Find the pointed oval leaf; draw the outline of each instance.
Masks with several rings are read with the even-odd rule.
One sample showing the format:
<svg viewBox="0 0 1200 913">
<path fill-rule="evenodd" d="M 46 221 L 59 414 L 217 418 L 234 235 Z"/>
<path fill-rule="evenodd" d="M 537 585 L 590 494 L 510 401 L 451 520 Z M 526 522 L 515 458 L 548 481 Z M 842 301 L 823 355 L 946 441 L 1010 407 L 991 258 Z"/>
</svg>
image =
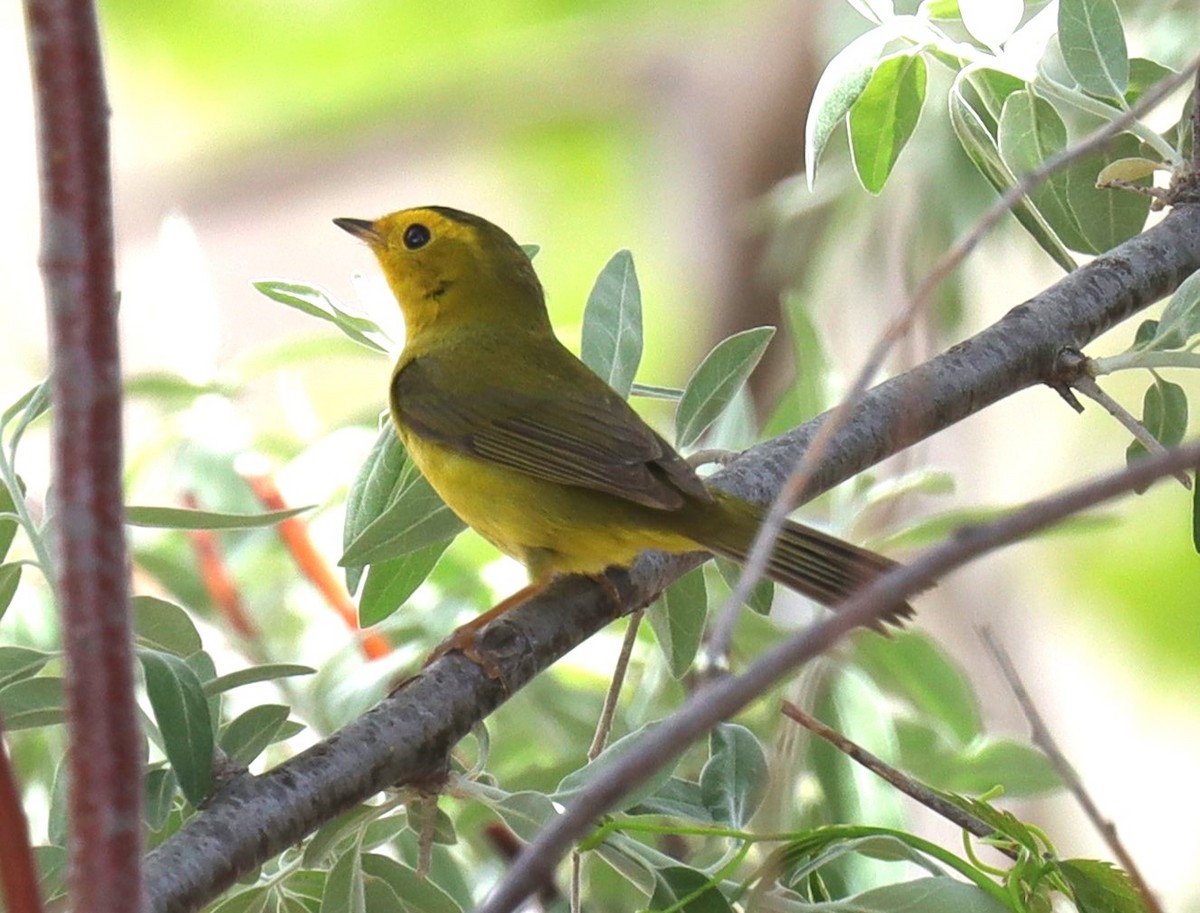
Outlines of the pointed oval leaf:
<svg viewBox="0 0 1200 913">
<path fill-rule="evenodd" d="M 391 425 L 383 428 L 355 483 L 348 501 L 344 543 L 345 551 L 339 562 L 344 567 L 357 567 L 394 558 L 451 539 L 464 529 L 465 525 L 444 503 L 408 458 Z"/>
<path fill-rule="evenodd" d="M 1157 325 L 1154 336 L 1157 340 L 1170 334 L 1175 334 L 1175 338 L 1186 340 L 1200 332 L 1200 272 L 1192 274 L 1182 282 L 1165 308 Z"/>
<path fill-rule="evenodd" d="M 612 743 L 592 761 L 563 778 L 552 797 L 555 802 L 566 805 L 580 792 L 611 766 L 614 761 L 631 751 L 636 750 L 643 734 L 658 725 L 658 721 L 652 721 Z M 665 762 L 620 800 L 620 809 L 628 808 L 639 803 L 646 797 L 659 791 L 671 776 L 678 760 L 677 756 L 660 760 Z"/>
<path fill-rule="evenodd" d="M 368 913 L 361 859 L 361 854 L 357 846 L 352 846 L 340 856 L 329 871 L 321 898 L 320 909 L 321 913 Z M 389 909 L 400 909 L 398 902 L 394 902 Z"/>
<path fill-rule="evenodd" d="M 359 628 L 366 628 L 385 619 L 402 606 L 412 594 L 429 576 L 450 543 L 447 539 L 389 560 L 376 562 L 371 565 L 364 585 L 359 607 Z"/>
<path fill-rule="evenodd" d="M 171 602 L 151 596 L 142 595 L 133 597 L 132 604 L 134 632 L 138 642 L 142 646 L 184 657 L 188 656 L 203 648 L 201 638 L 191 618 L 186 611 Z"/>
<path fill-rule="evenodd" d="M 23 565 L 16 563 L 0 564 L 0 619 L 3 617 L 13 598 L 19 586 L 22 573 Z"/>
<path fill-rule="evenodd" d="M 1000 192 L 1004 192 L 1017 181 L 1001 158 L 994 137 L 989 131 L 980 112 L 973 107 L 966 95 L 966 88 L 961 74 L 953 85 L 949 96 L 950 118 L 952 127 L 960 144 L 979 172 Z M 1025 201 L 1021 201 L 1013 209 L 1013 215 L 1042 248 L 1066 271 L 1072 271 L 1077 264 L 1038 212 Z"/>
<path fill-rule="evenodd" d="M 311 667 L 295 664 L 278 663 L 253 666 L 205 681 L 203 686 L 204 694 L 209 698 L 230 690 L 250 684 L 287 677 L 315 674 L 316 670 Z"/>
<path fill-rule="evenodd" d="M 728 900 L 714 884 L 714 878 L 692 868 L 681 865 L 670 865 L 655 871 L 655 887 L 647 911 L 679 910 L 688 913 L 733 913 L 733 908 Z"/>
<path fill-rule="evenodd" d="M 389 350 L 380 340 L 387 340 L 387 334 L 373 321 L 358 315 L 351 314 L 341 307 L 325 292 L 319 288 L 276 280 L 262 280 L 251 283 L 255 289 L 272 300 L 331 323 L 353 341 L 367 348 L 380 353 L 385 353 Z"/>
<path fill-rule="evenodd" d="M 270 526 L 314 508 L 316 504 L 282 510 L 252 514 L 228 513 L 168 507 L 131 505 L 126 507 L 126 521 L 130 526 L 187 530 L 249 529 Z"/>
<path fill-rule="evenodd" d="M 1060 0 L 1058 15 L 1058 41 L 1066 67 L 1081 88 L 1093 95 L 1121 103 L 1129 83 L 1130 68 L 1124 31 L 1117 5 L 1113 0 Z"/>
<path fill-rule="evenodd" d="M 702 568 L 695 568 L 672 583 L 648 609 L 648 619 L 673 677 L 679 680 L 689 671 L 701 644 L 708 607 L 707 591 Z"/>
<path fill-rule="evenodd" d="M 290 708 L 284 705 L 266 704 L 253 707 L 241 714 L 224 727 L 219 740 L 220 747 L 233 761 L 247 767 L 266 747 L 272 743 L 288 718 Z"/>
<path fill-rule="evenodd" d="M 418 876 L 415 870 L 389 857 L 379 854 L 369 853 L 362 856 L 362 867 L 369 889 L 372 879 L 386 884 L 397 898 L 403 898 L 403 906 L 389 909 L 402 909 L 407 913 L 461 913 L 462 909 L 451 896 L 435 884 L 429 878 Z M 383 906 L 371 908 L 383 910 Z"/>
<path fill-rule="evenodd" d="M 883 59 L 875 68 L 868 83 L 850 110 L 847 121 L 854 168 L 864 189 L 872 193 L 880 193 L 900 154 L 916 127 L 925 98 L 927 74 L 925 62 L 920 53 L 902 52 Z"/>
<path fill-rule="evenodd" d="M 599 376 L 624 398 L 629 397 L 643 351 L 641 296 L 632 255 L 628 250 L 619 250 L 601 271 L 587 300 L 582 324 L 581 359 Z"/>
<path fill-rule="evenodd" d="M 0 715 L 6 731 L 47 726 L 62 722 L 65 717 L 65 701 L 62 678 L 54 676 L 40 676 L 18 679 L 0 690 Z"/>
<path fill-rule="evenodd" d="M 138 652 L 145 676 L 147 692 L 157 725 L 163 737 L 165 752 L 185 797 L 197 808 L 211 789 L 214 747 L 212 722 L 200 679 L 184 660 L 170 654 L 141 648 Z"/>
<path fill-rule="evenodd" d="M 819 159 L 834 130 L 844 119 L 870 81 L 872 73 L 886 44 L 892 38 L 891 29 L 876 28 L 858 37 L 830 60 L 815 87 L 805 127 L 805 171 L 809 189 L 813 188 Z"/>
<path fill-rule="evenodd" d="M 688 382 L 676 413 L 676 445 L 683 449 L 695 443 L 729 403 L 758 363 L 775 332 L 775 327 L 764 326 L 746 330 L 728 337 L 712 349 L 698 367 Z"/>
<path fill-rule="evenodd" d="M 702 800 L 716 822 L 741 829 L 748 823 L 761 803 L 767 783 L 768 768 L 765 754 L 759 741 L 749 729 L 738 724 L 721 723 L 710 732 L 709 747 L 709 758 L 700 775 L 700 784 Z"/>
<path fill-rule="evenodd" d="M 13 683 L 36 675 L 56 655 L 28 648 L 16 646 L 0 645 L 0 689 Z"/>
</svg>

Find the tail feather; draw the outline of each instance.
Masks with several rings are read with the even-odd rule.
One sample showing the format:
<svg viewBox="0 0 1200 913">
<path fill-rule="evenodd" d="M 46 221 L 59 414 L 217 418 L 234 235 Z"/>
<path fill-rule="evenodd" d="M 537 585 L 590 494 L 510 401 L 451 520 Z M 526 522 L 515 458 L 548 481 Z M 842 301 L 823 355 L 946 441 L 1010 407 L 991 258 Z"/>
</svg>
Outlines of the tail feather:
<svg viewBox="0 0 1200 913">
<path fill-rule="evenodd" d="M 876 553 L 793 521 L 785 521 L 767 564 L 767 575 L 778 582 L 830 608 L 835 608 L 860 588 L 895 566 L 895 562 Z M 695 540 L 713 553 L 740 563 L 744 562 L 763 515 L 759 509 L 746 502 L 726 496 L 717 498 L 722 520 L 721 524 L 707 523 Z M 912 607 L 906 601 L 889 612 L 884 621 L 900 626 L 913 612 Z"/>
</svg>

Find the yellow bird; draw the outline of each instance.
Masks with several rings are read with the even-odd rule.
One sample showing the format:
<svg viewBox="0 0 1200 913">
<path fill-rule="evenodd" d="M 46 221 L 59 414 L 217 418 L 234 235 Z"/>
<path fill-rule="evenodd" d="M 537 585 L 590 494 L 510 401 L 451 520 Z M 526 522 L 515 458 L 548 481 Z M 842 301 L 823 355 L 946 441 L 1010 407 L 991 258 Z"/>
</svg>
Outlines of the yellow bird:
<svg viewBox="0 0 1200 913">
<path fill-rule="evenodd" d="M 527 255 L 505 231 L 476 215 L 437 206 L 399 211 L 372 221 L 339 217 L 334 224 L 369 244 L 405 316 L 406 342 L 392 375 L 389 400 L 393 422 L 412 460 L 451 509 L 499 549 L 528 566 L 532 585 L 461 629 L 438 652 L 471 647 L 475 630 L 560 574 L 598 575 L 610 566 L 627 566 L 646 548 L 678 553 L 702 550 L 743 562 L 764 515 L 759 507 L 704 483 L 681 456 L 599 377 L 557 340 L 549 320 L 543 290 Z M 857 588 L 895 565 L 891 560 L 796 522 L 785 524 L 766 569 L 771 578 L 827 606 L 836 606 Z M 910 614 L 912 608 L 902 603 L 890 621 Z"/>
</svg>

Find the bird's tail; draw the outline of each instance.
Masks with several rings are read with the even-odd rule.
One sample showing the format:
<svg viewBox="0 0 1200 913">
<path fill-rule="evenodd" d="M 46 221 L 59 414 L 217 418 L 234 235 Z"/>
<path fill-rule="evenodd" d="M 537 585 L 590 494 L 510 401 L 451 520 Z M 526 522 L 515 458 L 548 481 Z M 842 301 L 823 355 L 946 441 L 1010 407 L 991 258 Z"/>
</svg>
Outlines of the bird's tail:
<svg viewBox="0 0 1200 913">
<path fill-rule="evenodd" d="M 895 566 L 896 562 L 876 553 L 791 520 L 785 522 L 768 562 L 766 573 L 772 579 L 828 607 L 835 608 L 858 589 Z M 761 509 L 739 498 L 713 491 L 716 497 L 713 506 L 719 513 L 721 522 L 702 523 L 703 529 L 691 534 L 701 545 L 717 555 L 743 564 L 765 513 Z M 900 625 L 914 612 L 908 602 L 902 602 L 884 617 L 885 622 Z"/>
</svg>

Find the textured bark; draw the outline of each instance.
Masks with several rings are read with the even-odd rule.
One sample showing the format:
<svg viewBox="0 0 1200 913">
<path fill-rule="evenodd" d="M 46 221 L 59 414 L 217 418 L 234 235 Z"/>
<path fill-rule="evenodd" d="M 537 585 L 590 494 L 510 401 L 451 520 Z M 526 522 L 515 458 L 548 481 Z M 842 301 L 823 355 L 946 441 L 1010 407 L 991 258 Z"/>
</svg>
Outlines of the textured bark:
<svg viewBox="0 0 1200 913">
<path fill-rule="evenodd" d="M 140 909 L 142 755 L 143 744 L 135 705 L 127 556 L 123 524 L 121 390 L 114 274 L 107 106 L 95 9 L 89 0 L 25 0 L 39 138 L 42 232 L 41 265 L 45 281 L 52 357 L 53 445 L 53 488 L 57 552 L 55 588 L 63 616 L 70 773 L 70 879 L 72 908 L 83 913 Z"/>
<path fill-rule="evenodd" d="M 506 698 L 505 688 L 455 653 L 432 665 L 392 696 L 324 742 L 268 772 L 235 781 L 147 859 L 147 885 L 154 911 L 196 910 L 243 875 L 350 806 L 391 785 L 424 782 L 439 775 L 447 750 Z M 1173 290 L 1200 265 L 1200 206 L 1179 207 L 1164 222 L 1068 276 L 1042 294 L 1017 307 L 976 336 L 868 392 L 827 451 L 828 457 L 814 474 L 809 493 L 826 490 L 888 456 L 1015 392 L 1051 379 L 1059 349 L 1080 346 Z M 565 579 L 487 628 L 480 643 L 504 674 L 509 694 L 618 615 L 651 602 L 665 585 L 702 560 L 700 556 L 667 557 L 648 553 L 629 571 L 609 574 L 622 599 L 616 606 L 604 588 L 579 578 Z M 761 502 L 768 502 L 794 467 L 824 416 L 747 452 L 715 480 L 732 491 Z"/>
</svg>

